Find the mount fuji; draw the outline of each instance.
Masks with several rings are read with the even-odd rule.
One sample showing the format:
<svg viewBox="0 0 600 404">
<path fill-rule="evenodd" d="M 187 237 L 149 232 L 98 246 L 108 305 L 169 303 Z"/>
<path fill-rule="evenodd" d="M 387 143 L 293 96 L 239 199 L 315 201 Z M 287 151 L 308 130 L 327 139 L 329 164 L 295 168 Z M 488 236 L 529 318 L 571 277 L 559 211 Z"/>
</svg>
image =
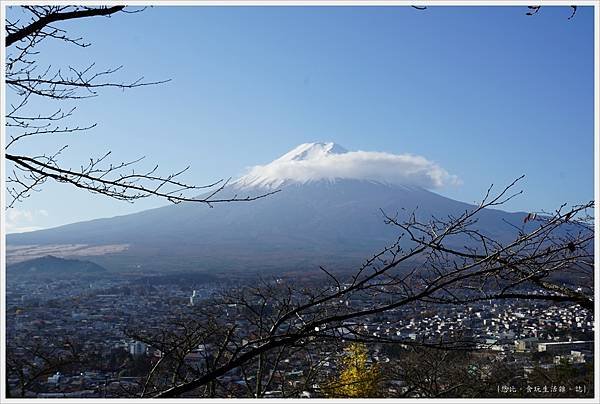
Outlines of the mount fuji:
<svg viewBox="0 0 600 404">
<path fill-rule="evenodd" d="M 212 210 L 202 204 L 182 203 L 122 216 L 87 221 L 39 231 L 7 235 L 7 259 L 8 263 L 35 257 L 35 251 L 66 257 L 75 255 L 89 258 L 107 268 L 115 270 L 139 269 L 158 270 L 207 269 L 314 269 L 321 265 L 344 267 L 357 264 L 394 241 L 398 235 L 398 229 L 385 224 L 382 211 L 391 214 L 416 211 L 417 216 L 424 218 L 458 215 L 474 206 L 447 198 L 429 190 L 459 180 L 435 164 L 420 156 L 370 152 L 350 152 L 335 143 L 305 143 L 268 164 L 251 168 L 247 174 L 227 186 L 219 196 L 224 198 L 234 195 L 259 195 L 275 190 L 281 191 L 253 202 L 216 204 Z M 493 238 L 505 240 L 515 235 L 514 225 L 522 224 L 524 213 L 510 213 L 489 209 L 481 212 L 477 226 Z"/>
</svg>

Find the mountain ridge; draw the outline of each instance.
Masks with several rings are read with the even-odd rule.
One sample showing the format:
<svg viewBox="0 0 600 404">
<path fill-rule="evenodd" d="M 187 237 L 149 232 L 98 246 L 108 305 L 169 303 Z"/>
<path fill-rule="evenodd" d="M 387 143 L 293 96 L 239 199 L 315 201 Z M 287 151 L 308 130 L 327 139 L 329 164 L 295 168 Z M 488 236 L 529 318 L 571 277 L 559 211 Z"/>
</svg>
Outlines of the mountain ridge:
<svg viewBox="0 0 600 404">
<path fill-rule="evenodd" d="M 102 265 L 123 268 L 237 268 L 317 268 L 321 265 L 353 266 L 395 241 L 400 229 L 385 224 L 382 212 L 402 218 L 414 213 L 424 221 L 434 216 L 442 218 L 459 215 L 475 206 L 439 195 L 415 183 L 390 183 L 377 178 L 341 178 L 328 176 L 335 170 L 305 182 L 306 177 L 295 180 L 292 172 L 266 172 L 287 175 L 291 178 L 271 177 L 279 181 L 280 192 L 252 202 L 217 204 L 210 210 L 205 204 L 182 203 L 111 218 L 96 219 L 28 233 L 8 234 L 7 247 L 30 245 L 128 245 L 123 250 L 102 255 Z M 523 225 L 524 212 L 510 213 L 492 209 L 481 211 L 477 227 L 491 238 L 506 241 L 515 235 L 515 226 Z M 333 142 L 303 144 L 263 167 L 281 161 L 294 165 L 352 154 Z M 226 186 L 218 196 L 224 199 L 242 193 L 252 196 L 263 194 L 273 183 L 237 181 Z"/>
<path fill-rule="evenodd" d="M 13 264 L 7 266 L 7 270 L 12 274 L 25 275 L 43 275 L 54 276 L 80 274 L 97 274 L 107 272 L 106 268 L 87 260 L 66 259 L 50 255 L 45 256 L 36 258 Z"/>
</svg>

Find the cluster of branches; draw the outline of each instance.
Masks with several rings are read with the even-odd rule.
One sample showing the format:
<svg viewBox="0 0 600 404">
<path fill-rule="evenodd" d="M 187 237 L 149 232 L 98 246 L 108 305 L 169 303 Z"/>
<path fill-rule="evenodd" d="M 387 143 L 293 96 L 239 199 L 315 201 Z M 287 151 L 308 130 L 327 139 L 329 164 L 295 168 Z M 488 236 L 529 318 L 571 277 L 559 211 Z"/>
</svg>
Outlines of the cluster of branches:
<svg viewBox="0 0 600 404">
<path fill-rule="evenodd" d="M 97 127 L 96 122 L 80 125 L 71 122 L 76 107 L 62 105 L 97 96 L 100 89 L 114 88 L 123 90 L 166 83 L 170 80 L 147 81 L 142 77 L 129 81 L 116 81 L 112 78 L 123 66 L 98 69 L 94 63 L 84 67 L 43 65 L 39 60 L 40 44 L 48 40 L 62 41 L 70 45 L 84 48 L 91 45 L 82 38 L 72 36 L 56 25 L 63 21 L 91 17 L 109 17 L 118 13 L 136 13 L 143 9 L 129 10 L 123 6 L 23 6 L 18 10 L 10 7 L 6 23 L 6 84 L 11 93 L 7 96 L 10 102 L 6 110 L 7 139 L 5 156 L 8 162 L 7 191 L 11 199 L 6 206 L 11 207 L 29 196 L 47 181 L 65 183 L 90 192 L 129 202 L 152 196 L 164 198 L 173 203 L 188 202 L 212 203 L 255 200 L 267 195 L 239 197 L 235 195 L 224 198 L 218 196 L 229 180 L 220 180 L 210 184 L 198 186 L 179 180 L 189 167 L 166 175 L 158 173 L 158 165 L 146 171 L 135 168 L 144 157 L 122 162 L 110 162 L 111 151 L 90 159 L 77 167 L 64 166 L 60 158 L 67 146 L 58 147 L 56 151 L 38 155 L 14 150 L 20 146 L 22 150 L 27 150 L 27 141 L 43 136 L 75 135 Z M 57 107 L 44 113 L 31 106 L 36 98 L 47 101 L 41 105 Z M 205 193 L 200 197 L 196 196 L 199 191 Z"/>
<path fill-rule="evenodd" d="M 366 325 L 371 317 L 415 304 L 460 305 L 482 300 L 519 298 L 552 302 L 571 302 L 593 312 L 593 219 L 587 214 L 594 206 L 593 202 L 524 218 L 522 224 L 506 223 L 517 236 L 507 243 L 481 229 L 477 221 L 487 214 L 486 209 L 501 205 L 515 196 L 513 183 L 493 197 L 490 189 L 479 205 L 455 216 L 422 220 L 415 211 L 404 218 L 386 214 L 386 221 L 401 232 L 395 243 L 376 254 L 350 275 L 321 268 L 327 282 L 315 287 L 272 281 L 227 292 L 197 310 L 195 317 L 178 323 L 158 334 L 130 330 L 130 336 L 151 346 L 160 353 L 143 383 L 132 394 L 143 397 L 172 397 L 184 395 L 248 395 L 262 398 L 276 383 L 283 392 L 290 357 L 302 357 L 305 384 L 295 385 L 281 394 L 293 396 L 319 378 L 319 373 L 328 357 L 316 354 L 323 346 L 334 347 L 342 341 L 412 344 L 402 339 L 371 332 Z M 79 68 L 54 69 L 37 62 L 38 45 L 46 39 L 59 40 L 75 46 L 88 47 L 82 38 L 73 38 L 54 24 L 65 20 L 127 12 L 124 7 L 24 6 L 21 10 L 27 19 L 6 20 L 6 83 L 16 99 L 6 110 L 8 139 L 6 157 L 13 167 L 8 179 L 10 206 L 28 196 L 48 180 L 67 183 L 82 189 L 122 200 L 131 201 L 150 196 L 159 196 L 175 203 L 186 201 L 206 203 L 253 200 L 264 196 L 218 198 L 228 181 L 220 181 L 204 186 L 193 186 L 179 180 L 185 169 L 167 176 L 157 175 L 156 168 L 141 173 L 131 170 L 139 160 L 110 164 L 109 152 L 74 169 L 61 165 L 59 158 L 64 149 L 40 156 L 13 152 L 14 148 L 35 137 L 77 133 L 91 129 L 96 125 L 65 125 L 75 108 L 58 108 L 45 114 L 27 112 L 29 103 L 36 97 L 61 103 L 96 96 L 98 89 L 108 87 L 127 89 L 165 82 L 139 79 L 128 82 L 114 82 L 109 79 L 119 68 L 96 70 L 95 65 Z M 35 348 L 27 357 L 29 362 L 8 364 L 16 371 L 37 362 L 33 379 L 22 373 L 22 394 L 31 386 L 27 380 L 38 380 L 56 365 L 49 356 Z M 224 377 L 236 371 L 244 378 L 247 392 L 234 391 L 224 381 Z M 461 343 L 419 341 L 419 345 L 462 349 Z M 188 192 L 207 188 L 213 190 L 201 198 L 189 197 Z M 192 352 L 203 359 L 191 365 L 188 360 Z M 57 356 L 72 362 L 77 355 L 61 354 Z M 366 297 L 372 302 L 368 308 L 359 303 Z M 538 13 L 539 8 L 531 8 L 530 14 Z"/>
<path fill-rule="evenodd" d="M 498 386 L 504 385 L 517 386 L 526 383 L 523 373 L 514 362 L 504 356 L 487 351 L 449 350 L 418 346 L 411 346 L 398 349 L 390 355 L 396 357 L 384 366 L 382 385 L 385 381 L 403 380 L 402 386 L 388 384 L 395 390 L 393 396 L 401 398 L 411 397 L 430 398 L 475 397 L 498 397 Z M 503 398 L 522 397 L 522 393 L 504 396 Z"/>
<path fill-rule="evenodd" d="M 221 383 L 223 376 L 249 368 L 254 369 L 251 396 L 259 397 L 265 394 L 282 362 L 292 351 L 326 343 L 345 341 L 412 344 L 450 349 L 468 349 L 466 341 L 408 341 L 402 338 L 375 332 L 367 326 L 377 314 L 399 310 L 412 304 L 443 305 L 463 305 L 482 300 L 513 299 L 517 298 L 555 303 L 565 302 L 574 303 L 593 312 L 593 218 L 587 214 L 595 205 L 591 202 L 567 210 L 563 207 L 550 214 L 526 215 L 520 224 L 506 223 L 516 236 L 509 242 L 502 242 L 486 234 L 478 225 L 478 220 L 489 214 L 488 208 L 499 206 L 520 193 L 511 191 L 517 181 L 494 196 L 490 189 L 479 205 L 454 217 L 419 220 L 415 211 L 404 220 L 386 214 L 387 222 L 401 231 L 398 241 L 372 257 L 350 275 L 321 268 L 328 281 L 320 283 L 321 287 L 290 284 L 282 280 L 264 281 L 256 286 L 240 288 L 226 292 L 197 310 L 191 333 L 181 328 L 182 333 L 173 340 L 133 332 L 131 336 L 157 348 L 163 355 L 147 379 L 141 396 L 170 397 L 192 394 L 199 395 L 214 394 L 215 385 Z M 204 367 L 184 374 L 165 369 L 172 377 L 168 384 L 159 382 L 162 364 L 184 363 L 184 357 L 199 348 L 207 355 Z"/>
<path fill-rule="evenodd" d="M 77 343 L 65 338 L 52 345 L 42 342 L 32 335 L 20 336 L 17 341 L 13 338 L 7 346 L 6 365 L 7 397 L 14 395 L 20 397 L 26 397 L 28 391 L 34 390 L 39 383 L 45 382 L 47 378 L 55 373 L 72 369 L 88 362 Z M 16 382 L 16 390 L 11 392 L 8 382 L 9 378 L 14 378 Z"/>
</svg>

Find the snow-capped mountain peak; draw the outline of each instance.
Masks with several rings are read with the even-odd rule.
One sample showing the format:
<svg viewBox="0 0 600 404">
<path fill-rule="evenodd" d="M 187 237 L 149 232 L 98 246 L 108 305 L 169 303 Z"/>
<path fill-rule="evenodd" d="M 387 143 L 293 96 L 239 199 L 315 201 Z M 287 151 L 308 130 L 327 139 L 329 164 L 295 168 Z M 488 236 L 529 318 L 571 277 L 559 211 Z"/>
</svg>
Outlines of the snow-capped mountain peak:
<svg viewBox="0 0 600 404">
<path fill-rule="evenodd" d="M 334 142 L 315 142 L 301 144 L 277 159 L 265 165 L 258 165 L 250 168 L 248 173 L 233 183 L 234 187 L 241 188 L 256 187 L 270 189 L 278 188 L 292 183 L 303 184 L 320 181 L 333 182 L 340 180 L 356 180 L 412 187 L 416 186 L 428 189 L 438 188 L 447 184 L 457 182 L 457 178 L 446 171 L 435 163 L 421 156 L 409 154 L 394 154 L 385 152 L 365 151 L 349 151 Z"/>
<path fill-rule="evenodd" d="M 336 178 L 311 169 L 309 174 L 306 167 L 310 167 L 330 161 L 330 157 L 342 155 L 349 152 L 345 148 L 333 142 L 313 142 L 301 144 L 270 163 L 262 166 L 256 166 L 252 168 L 248 174 L 235 181 L 233 185 L 242 188 L 254 187 L 267 188 L 277 188 L 288 183 L 303 183 L 325 179 L 332 180 Z"/>
<path fill-rule="evenodd" d="M 276 162 L 291 161 L 298 161 L 316 159 L 332 154 L 341 154 L 349 152 L 346 149 L 336 143 L 330 142 L 325 143 L 321 142 L 317 142 L 313 143 L 305 143 L 298 146 L 276 160 Z"/>
</svg>

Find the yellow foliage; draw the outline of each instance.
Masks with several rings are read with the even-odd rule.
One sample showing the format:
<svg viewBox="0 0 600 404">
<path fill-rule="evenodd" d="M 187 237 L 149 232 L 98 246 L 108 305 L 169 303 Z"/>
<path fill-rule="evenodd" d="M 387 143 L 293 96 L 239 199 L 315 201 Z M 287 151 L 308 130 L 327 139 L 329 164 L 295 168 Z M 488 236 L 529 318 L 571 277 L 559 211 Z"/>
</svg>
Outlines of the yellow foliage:
<svg viewBox="0 0 600 404">
<path fill-rule="evenodd" d="M 351 343 L 344 351 L 344 355 L 341 360 L 341 368 L 339 376 L 325 386 L 325 393 L 331 397 L 357 398 L 372 397 L 377 396 L 378 390 L 378 384 L 380 377 L 380 373 L 377 365 L 367 365 L 368 356 L 368 352 L 364 344 L 356 343 Z"/>
</svg>

